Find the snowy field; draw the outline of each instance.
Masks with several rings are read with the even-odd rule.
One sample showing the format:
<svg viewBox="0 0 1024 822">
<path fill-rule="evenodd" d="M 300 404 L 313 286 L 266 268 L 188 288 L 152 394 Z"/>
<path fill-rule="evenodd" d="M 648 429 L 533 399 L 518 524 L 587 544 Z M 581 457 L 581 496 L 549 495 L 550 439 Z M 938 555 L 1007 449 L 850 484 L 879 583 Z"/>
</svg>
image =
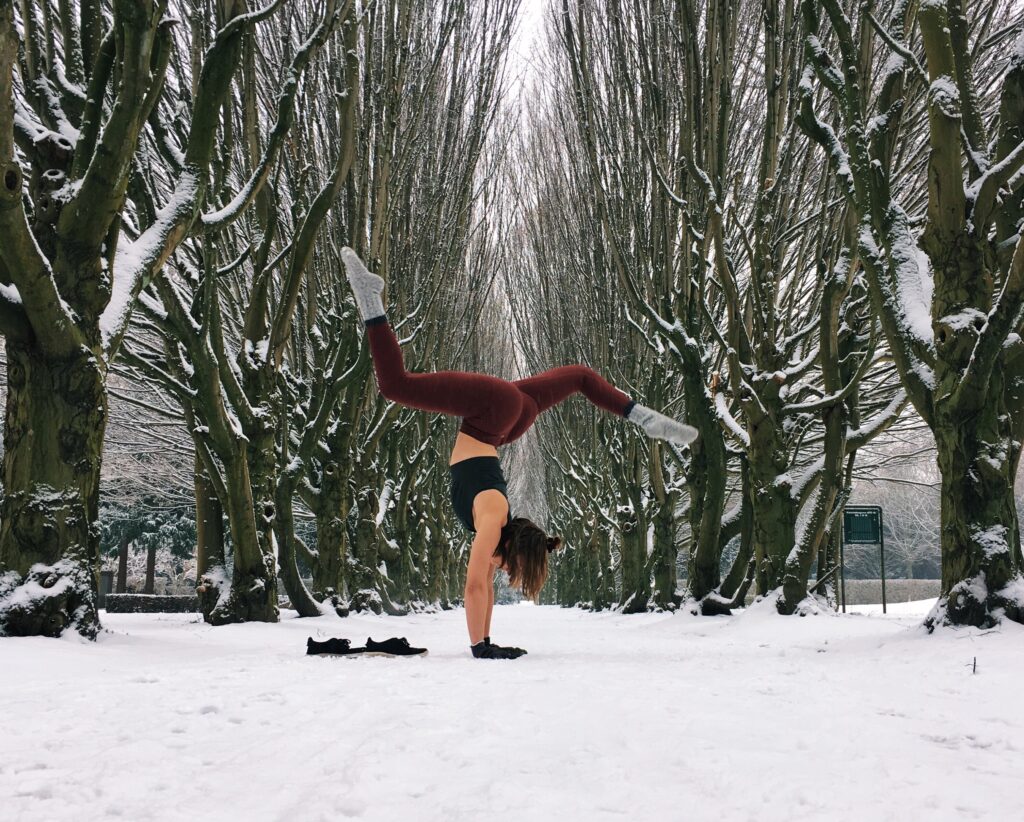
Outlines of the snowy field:
<svg viewBox="0 0 1024 822">
<path fill-rule="evenodd" d="M 550 607 L 498 606 L 492 628 L 495 641 L 522 645 L 530 654 L 514 662 L 473 660 L 466 647 L 463 611 L 400 618 L 286 619 L 280 624 L 210 628 L 190 615 L 105 615 L 106 632 L 97 644 L 34 638 L 0 640 L 0 817 L 6 822 L 25 820 L 411 820 L 559 820 L 909 820 L 1020 819 L 1024 790 L 1024 629 L 1012 624 L 995 631 L 957 630 L 928 637 L 918 626 L 930 603 L 895 604 L 886 618 L 869 606 L 847 616 L 776 617 L 763 602 L 734 617 L 596 614 Z M 397 634 L 430 648 L 427 658 L 306 658 L 305 638 L 347 636 L 356 644 Z"/>
</svg>

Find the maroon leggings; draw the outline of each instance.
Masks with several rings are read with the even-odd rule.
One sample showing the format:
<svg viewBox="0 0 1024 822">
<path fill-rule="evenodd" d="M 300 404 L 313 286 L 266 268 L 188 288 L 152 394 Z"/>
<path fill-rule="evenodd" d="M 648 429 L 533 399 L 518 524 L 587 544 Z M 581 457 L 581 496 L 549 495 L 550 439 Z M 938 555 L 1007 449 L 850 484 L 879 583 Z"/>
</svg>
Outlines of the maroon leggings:
<svg viewBox="0 0 1024 822">
<path fill-rule="evenodd" d="M 583 393 L 594 405 L 613 413 L 626 415 L 633 404 L 628 396 L 614 387 L 590 368 L 578 365 L 562 366 L 522 380 L 511 382 L 479 373 L 450 371 L 420 374 L 406 372 L 398 340 L 384 317 L 367 322 L 367 330 L 379 391 L 385 397 L 400 404 L 421 410 L 464 417 L 460 430 L 477 439 L 495 446 L 511 442 L 523 435 L 539 414 L 577 392 Z"/>
</svg>

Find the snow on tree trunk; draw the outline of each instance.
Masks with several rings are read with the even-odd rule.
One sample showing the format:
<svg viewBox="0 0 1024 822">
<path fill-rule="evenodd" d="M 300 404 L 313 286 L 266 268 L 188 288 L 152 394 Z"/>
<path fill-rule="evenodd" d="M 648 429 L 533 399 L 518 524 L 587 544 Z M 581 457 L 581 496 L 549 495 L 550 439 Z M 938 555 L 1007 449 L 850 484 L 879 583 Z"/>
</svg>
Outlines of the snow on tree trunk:
<svg viewBox="0 0 1024 822">
<path fill-rule="evenodd" d="M 104 372 L 97 357 L 87 347 L 73 351 L 69 357 L 55 360 L 30 344 L 7 341 L 7 391 L 4 436 L 3 477 L 4 490 L 0 528 L 0 634 L 57 636 L 69 627 L 91 639 L 100 628 L 96 604 L 98 572 L 99 532 L 97 525 L 102 443 L 107 417 Z"/>
<path fill-rule="evenodd" d="M 941 534 L 942 574 L 941 597 L 926 623 L 931 626 L 944 622 L 989 627 L 1002 616 L 1024 623 L 1024 582 L 1020 581 L 1021 541 L 1015 506 L 1013 481 L 1018 460 L 1009 447 L 1011 440 L 1001 421 L 1006 419 L 995 404 L 989 404 L 973 419 L 949 419 L 935 426 L 941 481 Z"/>
<path fill-rule="evenodd" d="M 324 463 L 315 513 L 316 519 L 317 555 L 313 570 L 313 595 L 316 600 L 346 613 L 347 609 L 343 601 L 348 582 L 348 543 L 346 522 L 348 514 L 348 501 L 347 476 L 343 475 L 340 462 L 332 459 Z"/>
<path fill-rule="evenodd" d="M 650 584 L 648 576 L 645 572 L 647 557 L 647 533 L 641 518 L 632 509 L 621 512 L 619 521 L 621 578 L 622 582 L 619 603 L 624 613 L 640 613 L 646 610 L 650 595 Z"/>
<path fill-rule="evenodd" d="M 1021 339 L 1024 302 L 1024 239 L 1020 238 L 1021 198 L 1012 193 L 1024 166 L 1024 38 L 1019 36 L 1006 61 L 982 62 L 978 44 L 970 44 L 964 8 L 959 4 L 921 3 L 917 20 L 926 61 L 922 68 L 907 43 L 912 35 L 904 5 L 898 5 L 886 20 L 885 47 L 893 52 L 885 62 L 877 97 L 870 102 L 866 93 L 875 83 L 857 57 L 871 48 L 875 30 L 862 20 L 858 32 L 836 4 L 802 0 L 808 68 L 800 84 L 802 129 L 823 148 L 859 226 L 858 244 L 870 286 L 871 299 L 908 396 L 935 436 L 941 480 L 942 593 L 926 624 L 990 625 L 1005 617 L 1024 621 L 1024 593 L 1018 520 L 1013 505 L 1013 486 L 1024 430 L 1024 377 Z M 892 159 L 897 136 L 916 140 L 927 159 L 926 176 L 900 167 Z M 840 130 L 820 118 L 815 106 L 815 75 L 839 102 Z M 833 63 L 823 42 L 818 17 L 823 8 L 842 59 Z M 925 100 L 904 98 L 907 76 L 912 74 L 929 86 Z M 921 113 L 922 102 L 927 108 L 927 129 L 908 136 L 902 120 Z M 869 118 L 869 103 L 877 106 L 877 116 Z M 995 140 L 985 133 L 991 122 Z"/>
</svg>

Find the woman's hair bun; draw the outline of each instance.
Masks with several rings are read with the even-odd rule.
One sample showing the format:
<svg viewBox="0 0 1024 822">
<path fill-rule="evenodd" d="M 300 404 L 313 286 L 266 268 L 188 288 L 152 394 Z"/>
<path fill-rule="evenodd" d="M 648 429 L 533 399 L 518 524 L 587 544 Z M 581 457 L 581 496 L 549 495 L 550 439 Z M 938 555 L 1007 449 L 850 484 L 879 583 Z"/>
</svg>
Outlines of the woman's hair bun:
<svg viewBox="0 0 1024 822">
<path fill-rule="evenodd" d="M 547 550 L 549 553 L 554 551 L 558 549 L 561 545 L 562 541 L 560 537 L 547 537 Z"/>
</svg>

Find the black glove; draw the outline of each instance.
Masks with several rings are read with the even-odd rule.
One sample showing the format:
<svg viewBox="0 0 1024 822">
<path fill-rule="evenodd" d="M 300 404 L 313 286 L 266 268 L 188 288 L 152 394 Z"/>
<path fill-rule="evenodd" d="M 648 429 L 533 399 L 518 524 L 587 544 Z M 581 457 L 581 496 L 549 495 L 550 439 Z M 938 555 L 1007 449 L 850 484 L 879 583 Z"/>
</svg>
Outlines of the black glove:
<svg viewBox="0 0 1024 822">
<path fill-rule="evenodd" d="M 517 658 L 527 653 L 526 650 L 516 647 L 511 647 L 496 645 L 492 643 L 489 636 L 484 638 L 484 644 L 489 647 L 495 647 L 507 651 L 512 652 L 513 655 L 508 658 Z"/>
<path fill-rule="evenodd" d="M 521 653 L 515 653 L 518 649 L 511 649 L 491 644 L 489 645 L 482 641 L 470 647 L 475 658 L 484 659 L 515 659 Z"/>
</svg>

